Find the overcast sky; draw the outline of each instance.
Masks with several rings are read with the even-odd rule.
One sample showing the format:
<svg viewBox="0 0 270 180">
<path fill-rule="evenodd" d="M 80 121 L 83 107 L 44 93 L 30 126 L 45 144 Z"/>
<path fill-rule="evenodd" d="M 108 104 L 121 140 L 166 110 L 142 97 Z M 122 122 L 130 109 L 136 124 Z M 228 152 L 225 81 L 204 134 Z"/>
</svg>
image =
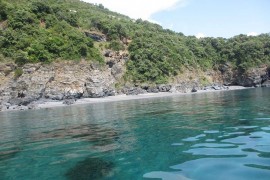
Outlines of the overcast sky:
<svg viewBox="0 0 270 180">
<path fill-rule="evenodd" d="M 228 38 L 240 34 L 256 35 L 257 34 L 270 32 L 270 0 L 84 0 L 82 1 L 93 3 L 102 4 L 110 10 L 124 14 L 134 19 L 142 18 L 143 19 L 158 23 L 164 27 L 175 31 L 184 33 L 186 35 L 194 35 L 200 37 L 206 36 L 219 37 L 224 37 Z"/>
</svg>

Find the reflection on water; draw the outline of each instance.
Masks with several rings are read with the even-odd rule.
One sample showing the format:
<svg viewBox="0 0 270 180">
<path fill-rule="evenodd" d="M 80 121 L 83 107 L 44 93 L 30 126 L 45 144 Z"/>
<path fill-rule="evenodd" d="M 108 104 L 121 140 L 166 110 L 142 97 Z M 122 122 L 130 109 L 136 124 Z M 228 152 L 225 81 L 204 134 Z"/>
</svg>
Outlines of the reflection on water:
<svg viewBox="0 0 270 180">
<path fill-rule="evenodd" d="M 64 107 L 59 108 L 7 113 L 0 113 L 0 179 L 141 179 L 146 178 L 179 179 L 269 179 L 270 175 L 270 103 L 268 99 L 270 95 L 269 89 L 262 89 L 258 88 L 240 91 L 222 92 L 203 94 L 199 94 L 117 102 Z"/>
<path fill-rule="evenodd" d="M 86 141 L 93 144 L 93 148 L 102 148 L 103 151 L 107 151 L 112 150 L 113 146 L 107 146 L 111 144 L 112 144 L 119 139 L 119 137 L 118 133 L 115 129 L 105 128 L 107 127 L 102 127 L 96 124 L 88 124 L 86 125 L 77 126 L 73 127 L 74 126 L 58 129 L 56 129 L 49 131 L 34 134 L 30 134 L 30 138 L 34 141 L 43 141 L 47 139 L 54 139 L 73 138 L 79 141 Z"/>
<path fill-rule="evenodd" d="M 0 154 L 0 161 L 1 161 L 15 157 L 15 156 L 20 150 L 20 148 L 18 147 L 11 147 L 13 148 L 1 149 Z"/>
</svg>

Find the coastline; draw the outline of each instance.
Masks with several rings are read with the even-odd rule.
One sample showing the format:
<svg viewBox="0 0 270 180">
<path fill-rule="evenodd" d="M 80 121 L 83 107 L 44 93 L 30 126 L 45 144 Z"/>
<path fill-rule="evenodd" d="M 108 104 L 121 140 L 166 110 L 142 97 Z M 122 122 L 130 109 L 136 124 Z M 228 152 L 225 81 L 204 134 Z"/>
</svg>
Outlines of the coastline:
<svg viewBox="0 0 270 180">
<path fill-rule="evenodd" d="M 211 93 L 215 92 L 228 91 L 241 90 L 245 89 L 249 89 L 251 87 L 235 86 L 228 86 L 228 89 L 214 90 L 216 89 L 199 90 L 196 92 L 189 92 L 185 93 L 179 92 L 165 92 L 153 93 L 149 93 L 134 95 L 126 95 L 126 94 L 111 96 L 100 98 L 84 98 L 78 99 L 73 102 L 69 104 L 65 103 L 65 100 L 57 101 L 59 100 L 43 100 L 45 99 L 39 100 L 34 102 L 32 108 L 27 108 L 27 106 L 21 106 L 21 108 L 18 108 L 18 106 L 15 106 L 5 110 L 0 111 L 1 112 L 17 111 L 24 110 L 46 109 L 48 109 L 60 107 L 72 106 L 90 104 L 102 103 L 113 102 L 121 101 L 136 100 L 141 99 L 158 98 L 165 97 L 178 96 L 194 94 Z"/>
<path fill-rule="evenodd" d="M 86 98 L 78 99 L 72 104 L 68 105 L 63 103 L 65 101 L 48 101 L 40 103 L 37 100 L 37 105 L 34 109 L 54 108 L 57 107 L 74 106 L 78 105 L 91 104 L 101 103 L 112 102 L 122 101 L 135 100 L 142 99 L 157 98 L 166 97 L 177 96 L 193 94 L 209 93 L 225 91 L 241 90 L 245 89 L 249 89 L 249 87 L 237 86 L 229 86 L 229 89 L 225 90 L 224 89 L 220 90 L 213 90 L 215 89 L 207 90 L 199 90 L 196 92 L 190 92 L 184 93 L 178 92 L 174 93 L 168 92 L 150 93 L 134 95 L 122 95 L 110 96 L 102 98 Z M 11 110 L 6 110 L 9 111 Z"/>
</svg>

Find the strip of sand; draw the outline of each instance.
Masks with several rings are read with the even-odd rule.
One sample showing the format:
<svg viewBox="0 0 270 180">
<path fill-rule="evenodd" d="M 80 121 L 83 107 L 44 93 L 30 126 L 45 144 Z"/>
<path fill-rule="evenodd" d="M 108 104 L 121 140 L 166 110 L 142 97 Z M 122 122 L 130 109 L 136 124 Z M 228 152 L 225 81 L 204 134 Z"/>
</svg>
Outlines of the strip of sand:
<svg viewBox="0 0 270 180">
<path fill-rule="evenodd" d="M 227 90 L 221 89 L 223 90 L 216 90 L 212 89 L 204 90 L 198 90 L 198 91 L 194 93 L 190 92 L 186 93 L 175 92 L 177 93 L 164 92 L 154 93 L 150 93 L 135 95 L 120 95 L 112 96 L 101 98 L 84 98 L 76 100 L 72 106 L 75 105 L 89 104 L 98 103 L 112 102 L 119 101 L 123 101 L 141 99 L 155 98 L 164 97 L 175 96 L 193 94 L 206 93 L 213 92 L 228 91 L 232 90 L 236 90 L 247 89 L 246 87 L 240 86 L 229 86 Z M 47 101 L 41 103 L 37 102 L 37 106 L 36 109 L 46 108 L 50 108 L 66 106 L 68 105 L 64 104 L 63 105 L 63 101 Z"/>
</svg>

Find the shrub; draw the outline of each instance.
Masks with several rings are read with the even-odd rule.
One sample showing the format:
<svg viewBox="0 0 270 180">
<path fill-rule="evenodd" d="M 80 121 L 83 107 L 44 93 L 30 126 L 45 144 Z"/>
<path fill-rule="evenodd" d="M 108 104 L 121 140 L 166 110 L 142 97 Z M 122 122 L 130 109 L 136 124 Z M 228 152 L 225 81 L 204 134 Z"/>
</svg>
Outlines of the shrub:
<svg viewBox="0 0 270 180">
<path fill-rule="evenodd" d="M 22 68 L 16 68 L 14 72 L 14 78 L 17 79 L 23 74 L 23 72 Z"/>
<path fill-rule="evenodd" d="M 125 48 L 123 44 L 118 40 L 114 40 L 109 43 L 109 48 L 115 51 L 118 51 L 126 49 Z"/>
</svg>

